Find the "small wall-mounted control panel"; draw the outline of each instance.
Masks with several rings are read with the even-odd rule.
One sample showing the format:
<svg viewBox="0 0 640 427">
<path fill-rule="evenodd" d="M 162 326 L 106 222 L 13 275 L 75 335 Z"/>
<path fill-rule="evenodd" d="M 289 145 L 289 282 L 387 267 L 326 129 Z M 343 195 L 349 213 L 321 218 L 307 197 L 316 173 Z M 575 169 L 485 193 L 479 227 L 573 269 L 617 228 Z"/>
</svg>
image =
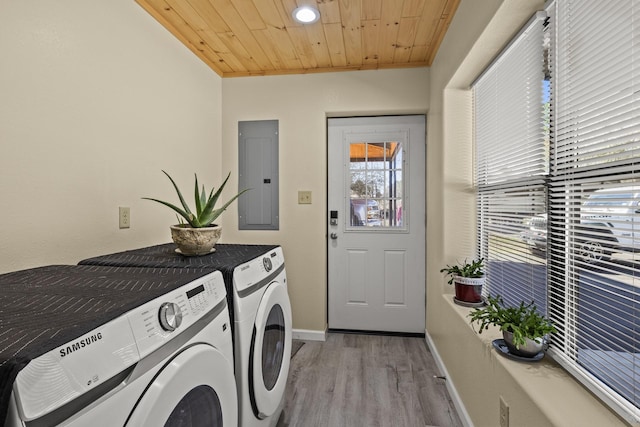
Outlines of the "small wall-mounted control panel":
<svg viewBox="0 0 640 427">
<path fill-rule="evenodd" d="M 119 228 L 122 229 L 126 228 L 130 228 L 130 208 L 128 207 L 119 207 Z"/>
<path fill-rule="evenodd" d="M 298 204 L 311 204 L 312 202 L 312 192 L 310 191 L 298 191 Z"/>
</svg>

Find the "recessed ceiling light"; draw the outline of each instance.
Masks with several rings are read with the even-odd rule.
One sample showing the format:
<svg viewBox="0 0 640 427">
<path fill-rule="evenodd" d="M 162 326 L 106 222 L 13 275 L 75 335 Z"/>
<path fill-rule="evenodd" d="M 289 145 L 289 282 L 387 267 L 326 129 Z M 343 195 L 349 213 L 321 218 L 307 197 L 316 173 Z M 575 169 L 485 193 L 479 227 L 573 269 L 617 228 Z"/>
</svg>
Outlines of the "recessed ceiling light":
<svg viewBox="0 0 640 427">
<path fill-rule="evenodd" d="M 309 24 L 318 21 L 320 15 L 319 11 L 315 8 L 311 6 L 302 6 L 295 9 L 292 14 L 293 18 L 298 22 L 305 24 Z"/>
</svg>

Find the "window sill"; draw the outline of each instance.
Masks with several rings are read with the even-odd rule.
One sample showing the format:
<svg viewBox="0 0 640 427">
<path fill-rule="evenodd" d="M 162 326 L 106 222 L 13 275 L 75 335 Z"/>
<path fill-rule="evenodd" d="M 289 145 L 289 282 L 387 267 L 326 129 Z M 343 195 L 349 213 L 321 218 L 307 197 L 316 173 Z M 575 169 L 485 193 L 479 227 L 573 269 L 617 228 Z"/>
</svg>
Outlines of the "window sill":
<svg viewBox="0 0 640 427">
<path fill-rule="evenodd" d="M 511 423 L 517 425 L 518 409 L 528 413 L 533 409 L 537 409 L 555 426 L 593 425 L 624 426 L 628 425 L 609 408 L 577 381 L 563 368 L 548 355 L 538 362 L 527 363 L 510 359 L 498 353 L 491 344 L 493 340 L 503 336 L 497 327 L 492 327 L 478 335 L 469 322 L 468 314 L 474 309 L 454 304 L 452 295 L 446 294 L 442 297 L 466 328 L 466 333 L 460 334 L 459 338 L 470 336 L 479 341 L 472 344 L 473 349 L 481 348 L 480 354 L 473 355 L 476 370 L 482 370 L 487 377 L 480 380 L 490 380 L 495 393 L 506 398 L 508 404 L 512 406 Z M 464 406 L 477 406 L 475 401 L 468 405 L 465 399 L 492 399 L 491 397 L 474 395 L 477 391 L 461 394 Z M 517 396 L 522 396 L 527 402 L 510 404 L 509 395 L 515 387 Z M 452 378 L 455 382 L 456 376 L 453 372 Z"/>
</svg>

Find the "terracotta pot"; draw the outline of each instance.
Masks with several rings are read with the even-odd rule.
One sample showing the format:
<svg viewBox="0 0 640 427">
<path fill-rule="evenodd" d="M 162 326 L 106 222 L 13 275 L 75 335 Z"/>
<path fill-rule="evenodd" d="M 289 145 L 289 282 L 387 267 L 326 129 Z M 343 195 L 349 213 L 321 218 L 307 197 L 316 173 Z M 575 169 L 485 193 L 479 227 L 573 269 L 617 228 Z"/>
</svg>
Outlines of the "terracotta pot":
<svg viewBox="0 0 640 427">
<path fill-rule="evenodd" d="M 215 246 L 221 235 L 222 227 L 217 225 L 199 228 L 193 228 L 186 224 L 171 225 L 171 235 L 174 242 L 179 248 L 175 251 L 187 256 L 197 256 L 209 254 L 215 251 Z"/>
<path fill-rule="evenodd" d="M 484 277 L 478 278 L 472 278 L 457 276 L 454 279 L 455 293 L 456 299 L 463 302 L 474 303 L 478 303 L 482 301 L 481 294 L 485 279 Z"/>
</svg>

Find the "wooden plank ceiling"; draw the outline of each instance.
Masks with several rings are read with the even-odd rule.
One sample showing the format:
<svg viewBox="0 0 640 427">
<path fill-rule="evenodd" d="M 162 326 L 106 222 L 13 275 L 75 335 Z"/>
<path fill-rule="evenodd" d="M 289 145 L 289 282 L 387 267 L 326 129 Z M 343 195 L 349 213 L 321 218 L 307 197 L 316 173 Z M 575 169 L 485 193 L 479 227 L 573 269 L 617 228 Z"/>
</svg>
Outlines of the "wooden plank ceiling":
<svg viewBox="0 0 640 427">
<path fill-rule="evenodd" d="M 283 74 L 429 66 L 432 62 L 460 0 L 135 0 L 150 14 L 222 77 Z M 303 5 L 315 5 L 322 16 L 317 23 L 304 25 L 292 20 L 292 10 Z"/>
</svg>

